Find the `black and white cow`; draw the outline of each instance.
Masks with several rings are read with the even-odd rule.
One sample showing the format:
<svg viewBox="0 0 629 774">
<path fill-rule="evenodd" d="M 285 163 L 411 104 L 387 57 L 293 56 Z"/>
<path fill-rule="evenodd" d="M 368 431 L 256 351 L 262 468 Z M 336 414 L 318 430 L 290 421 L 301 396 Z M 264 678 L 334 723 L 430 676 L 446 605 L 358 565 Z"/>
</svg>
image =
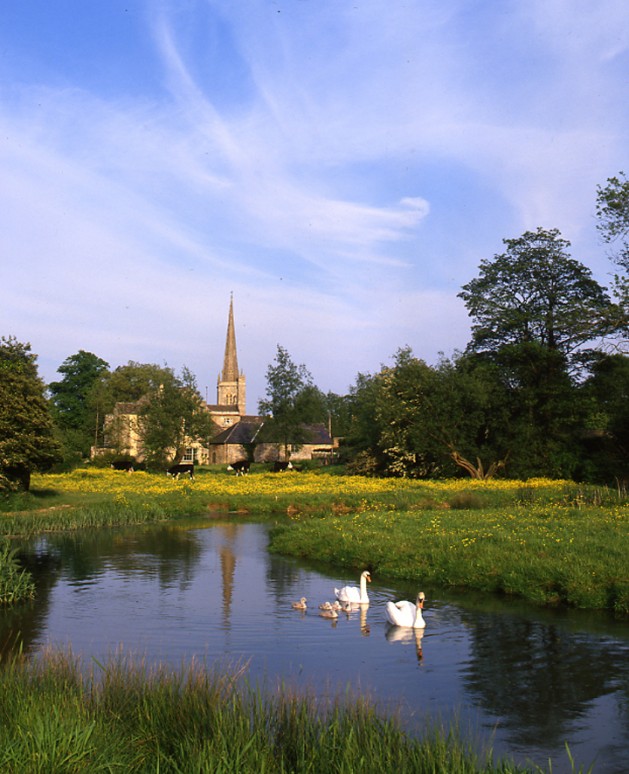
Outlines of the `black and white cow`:
<svg viewBox="0 0 629 774">
<path fill-rule="evenodd" d="M 182 463 L 171 466 L 167 471 L 167 475 L 172 477 L 177 480 L 178 480 L 181 474 L 188 474 L 190 479 L 194 481 L 194 464 L 185 464 Z"/>
<path fill-rule="evenodd" d="M 275 461 L 273 464 L 273 472 L 283 472 L 289 470 L 293 470 L 293 464 L 289 461 L 283 462 L 285 461 Z"/>
<path fill-rule="evenodd" d="M 241 475 L 245 475 L 249 473 L 250 469 L 250 462 L 247 460 L 241 460 L 234 462 L 227 466 L 227 471 L 235 471 L 237 476 Z"/>
<path fill-rule="evenodd" d="M 134 471 L 134 463 L 130 461 L 126 460 L 116 460 L 111 463 L 111 468 L 115 470 L 125 471 L 130 473 Z"/>
</svg>

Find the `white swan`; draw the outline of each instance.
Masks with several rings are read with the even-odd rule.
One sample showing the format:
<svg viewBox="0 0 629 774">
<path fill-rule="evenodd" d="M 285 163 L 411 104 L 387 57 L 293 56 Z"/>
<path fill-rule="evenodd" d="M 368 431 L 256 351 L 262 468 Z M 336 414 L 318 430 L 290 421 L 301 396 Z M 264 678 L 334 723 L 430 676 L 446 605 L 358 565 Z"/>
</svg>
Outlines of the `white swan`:
<svg viewBox="0 0 629 774">
<path fill-rule="evenodd" d="M 366 586 L 367 582 L 371 582 L 370 574 L 369 571 L 364 571 L 360 577 L 360 588 L 353 586 L 346 586 L 340 589 L 335 588 L 334 592 L 338 600 L 342 602 L 348 602 L 354 604 L 369 604 L 369 598 L 367 594 Z"/>
<path fill-rule="evenodd" d="M 306 605 L 307 600 L 304 596 L 300 600 L 292 603 L 292 607 L 295 609 L 302 610 L 306 610 L 307 608 L 307 603 Z"/>
<path fill-rule="evenodd" d="M 422 615 L 423 604 L 425 600 L 425 596 L 424 592 L 419 592 L 415 604 L 408 601 L 401 601 L 396 603 L 388 602 L 385 609 L 386 617 L 390 624 L 401 627 L 410 628 L 425 628 L 425 622 Z"/>
</svg>

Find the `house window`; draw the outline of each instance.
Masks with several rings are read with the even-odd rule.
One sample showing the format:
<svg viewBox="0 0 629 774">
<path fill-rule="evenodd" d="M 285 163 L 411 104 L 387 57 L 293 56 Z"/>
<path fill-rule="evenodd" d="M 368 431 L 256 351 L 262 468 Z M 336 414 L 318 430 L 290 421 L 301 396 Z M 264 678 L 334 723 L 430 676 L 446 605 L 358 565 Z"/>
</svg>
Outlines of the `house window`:
<svg viewBox="0 0 629 774">
<path fill-rule="evenodd" d="M 195 447 L 187 447 L 184 454 L 183 459 L 183 463 L 191 463 L 193 464 L 197 462 L 197 455 L 198 449 Z"/>
</svg>

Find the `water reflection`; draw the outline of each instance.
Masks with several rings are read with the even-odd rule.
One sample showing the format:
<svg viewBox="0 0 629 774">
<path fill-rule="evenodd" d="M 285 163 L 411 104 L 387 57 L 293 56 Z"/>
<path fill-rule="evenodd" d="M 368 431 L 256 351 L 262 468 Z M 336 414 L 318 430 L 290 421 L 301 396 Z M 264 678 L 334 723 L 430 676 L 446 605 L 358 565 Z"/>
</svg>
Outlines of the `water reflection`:
<svg viewBox="0 0 629 774">
<path fill-rule="evenodd" d="M 512 740 L 522 746 L 531 734 L 551 745 L 560 744 L 569 734 L 576 719 L 586 717 L 593 701 L 602 695 L 609 695 L 618 688 L 618 675 L 626 669 L 628 652 L 626 647 L 607 647 L 605 642 L 585 634 L 569 632 L 561 627 L 517 616 L 499 615 L 474 615 L 473 619 L 464 611 L 461 618 L 468 621 L 473 655 L 463 675 L 466 687 L 474 701 L 496 716 L 506 719 Z"/>
<path fill-rule="evenodd" d="M 388 626 L 385 634 L 386 640 L 390 643 L 394 643 L 413 644 L 415 647 L 417 660 L 420 664 L 423 659 L 423 650 L 422 643 L 425 631 L 423 628 L 416 628 L 412 629 L 393 626 Z"/>
<path fill-rule="evenodd" d="M 629 745 L 629 626 L 600 617 L 565 611 L 533 611 L 525 605 L 476 596 L 459 599 L 430 588 L 425 630 L 388 627 L 384 614 L 385 602 L 415 593 L 414 588 L 381 586 L 375 577 L 370 589 L 371 604 L 339 611 L 337 620 L 321 618 L 317 605 L 333 597 L 333 587 L 356 581 L 353 577 L 339 578 L 336 570 L 288 560 L 268 553 L 266 526 L 228 521 L 191 526 L 180 523 L 133 529 L 102 530 L 39 538 L 23 546 L 39 590 L 36 603 L 0 612 L 0 653 L 20 647 L 32 653 L 48 644 L 72 644 L 74 651 L 102 657 L 119 645 L 177 665 L 189 657 L 248 661 L 251 679 L 282 679 L 310 689 L 324 681 L 342 690 L 349 682 L 374 696 L 382 705 L 403 706 L 409 729 L 422 725 L 424 712 L 458 715 L 462 722 L 491 729 L 496 755 L 505 752 L 543 764 L 552 755 L 556 772 L 561 772 L 565 740 L 580 763 L 587 765 L 598 754 L 597 771 L 612 772 L 625 770 L 624 751 Z M 306 595 L 310 607 L 303 613 L 292 609 L 290 601 Z"/>
</svg>

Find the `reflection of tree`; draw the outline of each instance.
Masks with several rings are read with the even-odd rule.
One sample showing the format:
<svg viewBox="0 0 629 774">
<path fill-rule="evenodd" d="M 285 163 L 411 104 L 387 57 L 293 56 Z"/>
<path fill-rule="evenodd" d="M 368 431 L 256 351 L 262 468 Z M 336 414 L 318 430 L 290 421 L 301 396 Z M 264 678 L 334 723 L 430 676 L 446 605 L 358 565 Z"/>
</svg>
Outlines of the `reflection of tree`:
<svg viewBox="0 0 629 774">
<path fill-rule="evenodd" d="M 72 581 L 81 581 L 95 577 L 108 568 L 113 568 L 122 577 L 138 576 L 157 577 L 162 586 L 180 582 L 183 586 L 192 578 L 193 570 L 201 555 L 201 546 L 194 532 L 175 524 L 129 528 L 111 530 L 103 529 L 50 536 L 47 541 L 49 552 L 61 556 L 63 563 L 64 574 Z"/>
<path fill-rule="evenodd" d="M 84 530 L 38 538 L 22 548 L 20 561 L 33 575 L 36 586 L 36 598 L 34 602 L 17 606 L 7 610 L 0 610 L 0 656 L 20 648 L 26 652 L 31 648 L 46 624 L 49 597 L 62 572 L 65 579 L 75 582 L 90 580 L 112 567 L 120 577 L 157 577 L 161 586 L 170 586 L 177 582 L 183 586 L 190 582 L 202 551 L 200 542 L 194 532 L 184 527 L 171 524 L 158 526 L 131 528 Z"/>
<path fill-rule="evenodd" d="M 40 635 L 45 625 L 45 620 L 48 614 L 50 593 L 56 582 L 59 559 L 58 555 L 44 551 L 25 551 L 20 553 L 20 563 L 32 574 L 36 588 L 36 599 L 5 609 L 0 609 L 0 658 L 4 659 L 8 654 L 20 651 L 27 653 L 31 650 L 33 643 Z"/>
<path fill-rule="evenodd" d="M 550 744 L 561 744 L 567 735 L 569 722 L 588 709 L 588 704 L 607 692 L 617 689 L 619 678 L 628 671 L 619 649 L 601 649 L 599 640 L 595 643 L 584 633 L 573 633 L 558 626 L 508 615 L 485 615 L 477 613 L 470 622 L 471 654 L 470 666 L 463 677 L 467 688 L 488 712 L 503 719 L 504 723 L 517 743 L 527 743 L 532 737 L 545 740 Z"/>
</svg>

